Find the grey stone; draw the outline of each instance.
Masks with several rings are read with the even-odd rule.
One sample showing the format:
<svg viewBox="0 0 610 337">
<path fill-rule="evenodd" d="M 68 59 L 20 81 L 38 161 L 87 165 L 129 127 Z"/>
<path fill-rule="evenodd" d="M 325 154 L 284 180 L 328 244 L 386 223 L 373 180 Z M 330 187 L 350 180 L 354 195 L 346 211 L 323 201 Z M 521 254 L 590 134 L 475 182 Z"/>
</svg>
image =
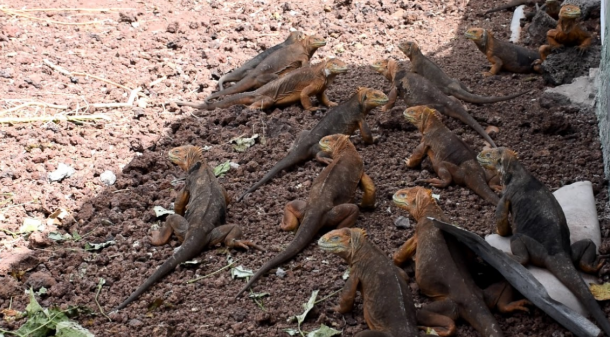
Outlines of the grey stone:
<svg viewBox="0 0 610 337">
<path fill-rule="evenodd" d="M 281 278 L 283 278 L 287 275 L 286 271 L 285 271 L 281 268 L 277 268 L 276 273 L 277 276 Z"/>
<path fill-rule="evenodd" d="M 403 229 L 411 228 L 411 226 L 409 218 L 403 216 L 399 216 L 399 217 L 395 219 L 394 224 L 397 228 L 405 228 Z"/>
<path fill-rule="evenodd" d="M 100 179 L 104 184 L 108 186 L 113 185 L 116 181 L 116 176 L 112 171 L 108 170 L 106 170 L 100 175 Z"/>
<path fill-rule="evenodd" d="M 599 68 L 594 68 L 589 70 L 589 74 L 587 76 L 583 76 L 576 78 L 569 84 L 565 84 L 552 88 L 546 89 L 540 100 L 540 105 L 543 107 L 547 107 L 568 105 L 567 103 L 581 107 L 586 107 L 591 108 L 595 106 L 597 93 L 597 82 L 599 82 Z"/>
<path fill-rule="evenodd" d="M 555 52 L 549 55 L 545 61 L 541 65 L 543 72 L 543 77 L 547 83 L 557 86 L 563 84 L 572 82 L 577 77 L 589 75 L 589 68 L 597 68 L 600 66 L 601 54 L 601 46 L 597 45 L 593 45 L 581 56 L 577 47 L 568 47 L 560 51 Z"/>
<path fill-rule="evenodd" d="M 71 176 L 75 173 L 75 169 L 72 167 L 63 163 L 60 163 L 55 171 L 52 172 L 48 174 L 48 177 L 51 182 L 56 181 L 60 181 Z"/>
</svg>

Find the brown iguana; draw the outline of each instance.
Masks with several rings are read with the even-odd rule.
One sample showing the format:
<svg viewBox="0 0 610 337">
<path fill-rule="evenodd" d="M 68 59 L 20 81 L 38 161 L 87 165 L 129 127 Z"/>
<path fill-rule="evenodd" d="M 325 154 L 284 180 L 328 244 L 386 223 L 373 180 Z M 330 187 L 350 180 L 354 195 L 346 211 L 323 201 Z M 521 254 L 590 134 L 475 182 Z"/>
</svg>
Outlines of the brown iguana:
<svg viewBox="0 0 610 337">
<path fill-rule="evenodd" d="M 487 72 L 482 73 L 486 76 L 490 76 L 498 74 L 500 70 L 503 70 L 516 73 L 528 73 L 534 71 L 540 72 L 540 67 L 534 67 L 534 62 L 540 58 L 539 52 L 522 47 L 503 40 L 496 39 L 493 35 L 491 31 L 480 28 L 470 28 L 465 32 L 465 37 L 473 41 L 479 50 L 485 54 L 488 60 L 492 65 L 491 69 Z"/>
<path fill-rule="evenodd" d="M 541 57 L 541 61 L 544 61 L 552 51 L 560 49 L 567 46 L 576 46 L 580 53 L 583 54 L 588 49 L 591 44 L 592 40 L 591 34 L 583 29 L 578 22 L 578 20 L 581 16 L 581 12 L 579 7 L 575 5 L 563 5 L 560 10 L 558 23 L 556 28 L 552 29 L 547 32 L 547 45 L 542 45 L 539 49 Z"/>
<path fill-rule="evenodd" d="M 224 90 L 223 85 L 226 82 L 234 82 L 239 81 L 246 77 L 249 72 L 254 69 L 265 59 L 270 55 L 276 51 L 294 43 L 303 40 L 305 36 L 303 32 L 297 31 L 292 31 L 289 35 L 283 42 L 265 50 L 254 57 L 245 63 L 240 67 L 222 76 L 218 81 L 218 85 L 220 90 Z"/>
<path fill-rule="evenodd" d="M 582 240 L 570 245 L 570 233 L 563 210 L 549 189 L 538 180 L 519 162 L 516 153 L 505 147 L 481 151 L 477 158 L 483 167 L 495 170 L 500 173 L 504 191 L 496 209 L 496 225 L 497 233 L 502 236 L 511 236 L 510 243 L 513 258 L 523 265 L 530 263 L 547 269 L 554 275 L 572 292 L 595 319 L 606 335 L 610 336 L 610 323 L 605 313 L 600 308 L 580 274 L 576 271 L 575 264 L 584 272 L 597 272 L 601 267 L 604 261 L 599 261 L 596 255 L 596 246 L 590 239 Z"/>
<path fill-rule="evenodd" d="M 424 106 L 415 106 L 405 110 L 404 115 L 407 120 L 416 126 L 422 134 L 422 141 L 414 150 L 412 154 L 406 162 L 407 167 L 412 168 L 417 167 L 427 155 L 430 159 L 433 167 L 439 178 L 423 180 L 435 187 L 444 188 L 449 185 L 452 181 L 459 185 L 463 185 L 472 190 L 481 197 L 495 206 L 499 199 L 487 183 L 493 177 L 486 177 L 486 172 L 477 162 L 476 155 L 461 138 L 456 135 L 443 124 L 437 111 Z M 495 185 L 493 189 L 500 190 L 501 186 Z"/>
<path fill-rule="evenodd" d="M 289 260 L 305 248 L 310 243 L 321 228 L 327 226 L 342 228 L 354 226 L 360 210 L 357 205 L 350 203 L 358 186 L 364 191 L 360 207 L 374 207 L 375 201 L 375 188 L 372 179 L 364 173 L 364 167 L 362 159 L 349 139 L 349 135 L 337 134 L 323 137 L 319 143 L 321 150 L 331 154 L 332 161 L 319 175 L 313 182 L 307 201 L 299 200 L 293 200 L 285 206 L 284 214 L 280 228 L 288 231 L 297 230 L 294 238 L 285 250 L 264 264 L 250 279 L 246 286 L 242 288 L 236 296 L 237 297 L 255 283 L 263 274 Z"/>
<path fill-rule="evenodd" d="M 375 61 L 372 65 L 374 69 L 383 75 L 389 80 L 393 80 L 393 85 L 392 92 L 388 95 L 390 99 L 386 107 L 391 108 L 395 102 L 392 98 L 398 96 L 402 97 L 407 106 L 426 105 L 437 110 L 444 115 L 457 119 L 468 125 L 480 134 L 491 146 L 496 147 L 495 143 L 476 120 L 456 101 L 448 97 L 433 84 L 425 78 L 416 73 L 410 72 L 402 68 L 392 59 Z"/>
<path fill-rule="evenodd" d="M 174 208 L 175 214 L 169 215 L 163 227 L 157 232 L 153 232 L 151 240 L 152 245 L 162 245 L 168 242 L 173 231 L 182 243 L 178 250 L 168 259 L 135 291 L 119 306 L 117 310 L 124 308 L 155 283 L 175 269 L 179 264 L 195 257 L 205 248 L 222 242 L 229 248 L 261 248 L 249 241 L 241 240 L 242 230 L 236 225 L 224 225 L 226 214 L 226 206 L 229 199 L 225 190 L 218 182 L 213 171 L 208 165 L 202 154 L 202 148 L 187 145 L 171 149 L 167 155 L 171 161 L 187 172 L 185 188 L 177 195 Z"/>
<path fill-rule="evenodd" d="M 419 47 L 415 42 L 407 41 L 403 41 L 399 43 L 398 48 L 411 60 L 411 71 L 420 75 L 432 83 L 446 95 L 455 97 L 462 100 L 472 103 L 483 104 L 509 100 L 517 97 L 529 92 L 530 90 L 511 95 L 499 97 L 486 97 L 470 93 L 467 87 L 459 81 L 450 77 L 444 73 L 442 69 L 430 59 L 423 55 Z"/>
<path fill-rule="evenodd" d="M 338 59 L 330 59 L 310 66 L 299 68 L 280 78 L 268 83 L 254 91 L 236 94 L 219 101 L 210 103 L 195 103 L 180 101 L 174 102 L 180 106 L 189 106 L 199 109 L 212 110 L 216 108 L 225 108 L 239 104 L 248 105 L 253 109 L 266 109 L 278 105 L 285 105 L 300 101 L 303 107 L 307 110 L 313 111 L 319 108 L 313 106 L 309 97 L 316 95 L 319 101 L 326 106 L 330 107 L 338 105 L 328 98 L 325 93 L 326 88 L 331 84 L 337 74 L 347 72 L 347 65 L 342 61 Z"/>
<path fill-rule="evenodd" d="M 435 227 L 429 217 L 446 221 L 447 217 L 434 200 L 431 190 L 420 187 L 398 190 L 393 196 L 394 204 L 407 211 L 417 222 L 414 235 L 395 252 L 393 257 L 395 264 L 399 266 L 415 254 L 415 278 L 421 292 L 436 301 L 423 307 L 416 313 L 419 324 L 434 327 L 439 336 L 449 336 L 454 334 L 456 329 L 454 321 L 460 316 L 478 331 L 481 336 L 503 337 L 499 325 L 488 308 L 496 307 L 502 312 L 511 312 L 516 310 L 529 311 L 524 306 L 529 301 L 523 300 L 512 302 L 512 288 L 504 282 L 494 284 L 483 291 L 475 284 L 468 270 L 467 257 L 464 253 L 464 247 L 453 237 L 443 235 L 442 231 Z"/>
<path fill-rule="evenodd" d="M 282 77 L 294 70 L 304 66 L 309 65 L 309 61 L 317 49 L 325 45 L 326 41 L 321 37 L 314 35 L 308 35 L 294 43 L 277 50 L 268 56 L 263 60 L 241 80 L 232 86 L 214 93 L 207 97 L 204 101 L 208 101 L 215 98 L 228 95 L 245 92 L 251 89 L 259 88 L 265 84 Z"/>
<path fill-rule="evenodd" d="M 347 100 L 341 103 L 337 107 L 331 108 L 315 127 L 311 130 L 305 130 L 300 133 L 290 149 L 288 155 L 273 166 L 270 171 L 238 198 L 240 202 L 246 194 L 251 193 L 274 177 L 279 172 L 315 157 L 322 162 L 326 162 L 318 143 L 325 136 L 335 134 L 342 134 L 351 135 L 356 129 L 360 129 L 360 134 L 366 144 L 372 144 L 374 141 L 373 137 L 365 119 L 369 111 L 388 102 L 388 97 L 380 91 L 368 88 L 357 88 L 357 92 Z"/>
<path fill-rule="evenodd" d="M 370 331 L 359 332 L 356 337 L 374 336 L 383 337 L 414 337 L 418 336 L 415 310 L 408 284 L 408 277 L 402 269 L 396 267 L 379 248 L 367 240 L 365 231 L 358 228 L 344 228 L 334 230 L 326 234 L 319 239 L 318 244 L 321 249 L 342 257 L 350 266 L 349 276 L 339 296 L 339 304 L 333 309 L 340 313 L 346 313 L 352 310 L 356 294 L 359 289 L 363 299 L 364 316 Z"/>
</svg>

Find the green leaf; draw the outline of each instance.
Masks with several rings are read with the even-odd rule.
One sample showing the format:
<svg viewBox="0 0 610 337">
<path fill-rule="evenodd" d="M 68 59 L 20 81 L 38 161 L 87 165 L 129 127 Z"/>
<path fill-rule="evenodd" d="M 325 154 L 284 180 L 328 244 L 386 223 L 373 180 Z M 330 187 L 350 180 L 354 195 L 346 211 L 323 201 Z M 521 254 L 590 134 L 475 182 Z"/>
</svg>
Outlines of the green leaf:
<svg viewBox="0 0 610 337">
<path fill-rule="evenodd" d="M 72 238 L 76 241 L 78 241 L 82 239 L 82 236 L 80 235 L 75 231 L 73 231 L 72 234 Z"/>
<path fill-rule="evenodd" d="M 65 240 L 64 236 L 57 232 L 51 232 L 48 234 L 48 238 L 54 241 L 59 242 L 63 241 Z"/>
<path fill-rule="evenodd" d="M 230 170 L 230 161 L 226 161 L 226 162 L 219 165 L 215 167 L 213 171 L 214 171 L 215 176 L 218 177 L 222 175 Z"/>
<path fill-rule="evenodd" d="M 93 243 L 87 242 L 85 245 L 85 251 L 99 250 L 100 249 L 107 247 L 116 243 L 114 240 L 113 240 L 102 243 Z"/>
<path fill-rule="evenodd" d="M 153 209 L 155 213 L 156 217 L 158 217 L 162 216 L 166 214 L 174 214 L 176 213 L 172 210 L 165 209 L 164 207 L 160 206 L 154 206 Z"/>
<path fill-rule="evenodd" d="M 301 324 L 305 319 L 308 313 L 314 306 L 317 295 L 319 291 L 320 290 L 314 290 L 310 298 L 307 303 L 303 304 L 304 310 L 303 314 L 299 315 L 296 316 L 299 327 L 299 331 L 300 330 L 300 326 Z"/>
<path fill-rule="evenodd" d="M 38 296 L 42 295 L 47 294 L 48 290 L 44 287 L 41 287 L 36 293 L 36 295 L 40 295 Z"/>
<path fill-rule="evenodd" d="M 292 328 L 288 328 L 290 329 L 284 329 L 284 331 L 288 333 L 291 336 L 298 335 L 300 333 L 299 330 Z"/>
<path fill-rule="evenodd" d="M 56 324 L 56 337 L 95 337 L 92 333 L 80 325 L 76 322 L 72 321 L 63 321 Z"/>
<path fill-rule="evenodd" d="M 26 311 L 28 316 L 32 316 L 38 312 L 42 312 L 44 310 L 43 309 L 39 304 L 35 298 L 32 288 L 30 288 L 29 291 L 30 302 L 29 303 L 26 307 Z"/>
<path fill-rule="evenodd" d="M 245 152 L 247 149 L 255 144 L 257 137 L 258 139 L 258 134 L 254 134 L 253 136 L 249 138 L 245 137 L 240 137 L 232 139 L 231 140 L 230 142 L 233 143 L 233 148 L 238 152 Z"/>
<path fill-rule="evenodd" d="M 240 266 L 233 268 L 231 268 L 231 275 L 233 279 L 238 278 L 248 278 L 254 275 L 252 270 L 246 269 L 241 265 Z"/>
<path fill-rule="evenodd" d="M 312 331 L 307 334 L 307 337 L 330 337 L 332 336 L 339 335 L 343 332 L 342 331 L 336 330 L 327 326 L 323 324 L 322 324 L 319 329 Z"/>
</svg>

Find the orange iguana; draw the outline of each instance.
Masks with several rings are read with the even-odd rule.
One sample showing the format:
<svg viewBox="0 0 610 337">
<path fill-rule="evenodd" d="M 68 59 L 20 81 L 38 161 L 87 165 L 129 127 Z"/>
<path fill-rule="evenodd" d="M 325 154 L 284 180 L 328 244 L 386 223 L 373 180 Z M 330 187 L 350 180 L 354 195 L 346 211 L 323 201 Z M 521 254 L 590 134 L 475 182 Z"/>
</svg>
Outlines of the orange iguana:
<svg viewBox="0 0 610 337">
<path fill-rule="evenodd" d="M 459 317 L 463 318 L 479 332 L 480 336 L 491 337 L 503 336 L 499 325 L 488 308 L 496 307 L 502 312 L 511 312 L 516 310 L 529 311 L 524 306 L 529 301 L 523 300 L 512 302 L 512 288 L 504 282 L 495 284 L 482 291 L 474 282 L 468 270 L 467 257 L 462 246 L 453 237 L 443 235 L 442 231 L 434 226 L 429 217 L 442 220 L 448 218 L 432 198 L 432 191 L 421 187 L 414 187 L 397 191 L 393 196 L 394 204 L 407 211 L 416 220 L 415 235 L 405 242 L 394 255 L 394 263 L 399 266 L 415 254 L 415 278 L 421 292 L 435 301 L 423 307 L 417 313 L 418 323 L 434 328 L 440 337 L 454 335 L 456 329 L 454 321 Z"/>
<path fill-rule="evenodd" d="M 501 70 L 517 73 L 529 73 L 533 71 L 540 72 L 539 67 L 534 67 L 534 62 L 540 58 L 539 52 L 522 47 L 509 42 L 497 39 L 493 36 L 492 32 L 488 30 L 480 28 L 469 28 L 465 34 L 465 37 L 473 41 L 479 50 L 484 53 L 488 60 L 492 65 L 491 69 L 487 72 L 482 73 L 485 76 L 497 75 Z"/>
<path fill-rule="evenodd" d="M 210 103 L 195 103 L 180 101 L 175 101 L 178 106 L 189 106 L 199 109 L 212 110 L 216 108 L 225 108 L 239 104 L 248 105 L 253 109 L 266 109 L 278 105 L 285 105 L 300 101 L 303 107 L 307 110 L 313 111 L 319 108 L 313 106 L 309 97 L 315 95 L 322 104 L 328 107 L 336 106 L 338 104 L 331 101 L 326 95 L 325 91 L 332 82 L 337 74 L 347 72 L 347 65 L 342 61 L 338 59 L 330 59 L 310 66 L 299 68 L 280 78 L 268 83 L 254 91 L 236 94 L 219 101 Z"/>
<path fill-rule="evenodd" d="M 433 167 L 440 179 L 428 179 L 424 181 L 436 187 L 444 188 L 452 182 L 466 186 L 487 201 L 495 206 L 499 199 L 487 183 L 493 177 L 486 177 L 486 171 L 478 164 L 475 153 L 456 135 L 443 124 L 437 111 L 424 106 L 409 107 L 404 112 L 405 118 L 417 127 L 422 134 L 422 141 L 415 149 L 412 154 L 406 162 L 407 167 L 412 168 L 417 167 L 427 155 L 430 159 Z M 494 189 L 500 190 L 501 186 L 495 184 Z"/>
<path fill-rule="evenodd" d="M 541 57 L 541 61 L 544 61 L 552 51 L 561 49 L 566 46 L 576 46 L 581 54 L 585 52 L 591 44 L 592 40 L 591 34 L 586 31 L 579 25 L 578 20 L 581 16 L 581 11 L 579 7 L 575 5 L 565 5 L 561 7 L 559 14 L 559 18 L 556 29 L 552 29 L 547 32 L 547 45 L 542 45 L 539 49 Z"/>
<path fill-rule="evenodd" d="M 218 84 L 220 90 L 224 90 L 223 85 L 226 82 L 234 82 L 239 81 L 246 77 L 250 71 L 254 69 L 271 54 L 278 50 L 300 41 L 304 39 L 304 33 L 299 31 L 292 31 L 289 35 L 283 42 L 265 50 L 254 57 L 238 68 L 220 77 Z"/>
<path fill-rule="evenodd" d="M 595 319 L 606 335 L 610 336 L 610 323 L 605 313 L 601 309 L 575 266 L 586 272 L 597 272 L 603 264 L 596 255 L 596 245 L 590 239 L 582 240 L 570 245 L 570 233 L 563 210 L 550 190 L 530 173 L 518 160 L 516 153 L 505 147 L 481 151 L 477 158 L 483 167 L 500 172 L 504 191 L 495 211 L 497 233 L 502 236 L 511 236 L 510 243 L 513 258 L 524 266 L 529 263 L 547 269 L 554 275 L 572 292 Z"/>
<path fill-rule="evenodd" d="M 236 297 L 253 285 L 263 274 L 289 260 L 299 253 L 311 242 L 322 227 L 336 227 L 341 228 L 353 226 L 358 217 L 359 209 L 357 205 L 350 203 L 358 186 L 364 191 L 360 207 L 374 207 L 375 201 L 375 187 L 370 177 L 364 173 L 364 165 L 362 159 L 349 139 L 349 135 L 336 134 L 323 137 L 319 143 L 321 150 L 331 154 L 332 161 L 319 175 L 313 182 L 307 201 L 299 200 L 293 200 L 286 205 L 281 225 L 281 230 L 297 230 L 293 240 L 284 251 L 265 263 L 239 292 Z"/>
<path fill-rule="evenodd" d="M 236 225 L 224 225 L 226 214 L 226 206 L 229 199 L 225 190 L 218 182 L 213 171 L 203 157 L 201 148 L 189 145 L 175 148 L 169 151 L 168 156 L 171 161 L 187 172 L 185 188 L 177 195 L 174 208 L 175 214 L 169 215 L 161 230 L 153 233 L 151 240 L 152 245 L 162 245 L 168 242 L 173 232 L 182 243 L 179 249 L 167 260 L 135 291 L 119 306 L 117 310 L 124 308 L 155 283 L 175 269 L 179 264 L 195 257 L 205 248 L 222 242 L 229 248 L 242 248 L 247 249 L 251 247 L 263 250 L 250 241 L 241 240 L 242 230 Z"/>
<path fill-rule="evenodd" d="M 368 88 L 358 88 L 355 94 L 348 99 L 337 106 L 329 110 L 316 126 L 311 130 L 305 130 L 300 133 L 290 149 L 288 154 L 274 166 L 262 178 L 246 191 L 243 195 L 239 197 L 238 201 L 242 200 L 244 196 L 252 192 L 270 180 L 278 173 L 283 170 L 315 157 L 318 161 L 325 162 L 325 160 L 322 156 L 324 152 L 320 150 L 318 143 L 325 136 L 335 134 L 342 134 L 351 135 L 356 129 L 360 129 L 360 135 L 366 144 L 372 144 L 374 141 L 373 137 L 365 119 L 370 110 L 378 106 L 385 104 L 388 100 L 387 96 L 380 91 Z"/>
<path fill-rule="evenodd" d="M 407 41 L 403 41 L 399 43 L 398 48 L 411 60 L 411 71 L 420 75 L 432 83 L 446 95 L 455 97 L 462 100 L 472 103 L 480 104 L 493 103 L 513 99 L 524 94 L 529 92 L 530 90 L 511 95 L 499 97 L 491 97 L 481 96 L 470 93 L 467 87 L 459 81 L 450 77 L 435 63 L 424 55 L 421 51 L 419 47 L 415 42 Z"/>
<path fill-rule="evenodd" d="M 397 62 L 391 59 L 375 61 L 371 66 L 394 84 L 388 97 L 391 99 L 385 107 L 387 109 L 392 107 L 395 103 L 397 95 L 403 98 L 407 106 L 411 106 L 426 105 L 437 110 L 443 114 L 459 120 L 472 128 L 488 142 L 491 146 L 496 147 L 495 143 L 476 120 L 455 100 L 448 97 L 444 93 L 428 80 L 416 73 L 406 71 L 405 69 L 399 67 Z"/>
<path fill-rule="evenodd" d="M 205 101 L 219 97 L 243 92 L 261 87 L 265 84 L 284 76 L 295 69 L 308 65 L 310 59 L 317 49 L 325 45 L 326 41 L 320 37 L 315 35 L 303 36 L 295 43 L 287 45 L 283 48 L 277 50 L 268 56 L 263 60 L 241 80 L 232 86 L 214 93 L 206 98 Z"/>
<path fill-rule="evenodd" d="M 370 331 L 364 331 L 355 335 L 359 337 L 414 337 L 418 336 L 415 310 L 408 284 L 408 277 L 402 269 L 396 267 L 379 248 L 367 240 L 365 231 L 358 228 L 344 228 L 334 230 L 326 234 L 319 239 L 318 244 L 321 249 L 342 257 L 350 266 L 349 276 L 340 294 L 339 304 L 333 309 L 340 313 L 346 313 L 352 310 L 356 294 L 359 289 L 363 299 L 364 316 Z"/>
</svg>

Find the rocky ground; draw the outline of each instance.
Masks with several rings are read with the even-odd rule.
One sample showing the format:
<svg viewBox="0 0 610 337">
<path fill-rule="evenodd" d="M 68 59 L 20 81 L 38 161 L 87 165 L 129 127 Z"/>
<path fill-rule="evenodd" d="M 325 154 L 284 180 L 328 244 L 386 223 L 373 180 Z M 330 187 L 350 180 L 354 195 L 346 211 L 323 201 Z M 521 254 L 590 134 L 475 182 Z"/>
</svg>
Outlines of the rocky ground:
<svg viewBox="0 0 610 337">
<path fill-rule="evenodd" d="M 610 212 L 595 114 L 587 109 L 548 105 L 538 101 L 545 86 L 542 76 L 506 74 L 484 79 L 481 73 L 489 68 L 485 56 L 462 35 L 471 25 L 492 29 L 498 38 L 509 38 L 510 12 L 498 12 L 486 18 L 476 14 L 502 2 L 482 1 L 285 1 L 87 1 L 59 0 L 37 5 L 47 8 L 109 8 L 105 11 L 10 12 L 0 6 L 0 93 L 0 118 L 35 118 L 49 116 L 101 115 L 104 119 L 53 122 L 37 121 L 0 125 L 0 276 L 0 308 L 24 309 L 28 300 L 24 288 L 45 286 L 49 292 L 40 298 L 42 306 L 86 306 L 93 312 L 77 319 L 97 336 L 124 335 L 180 336 L 287 336 L 283 329 L 297 327 L 286 319 L 303 311 L 301 305 L 318 289 L 320 299 L 342 288 L 345 265 L 339 258 L 323 253 L 313 244 L 282 268 L 288 273 L 283 278 L 272 273 L 258 282 L 253 291 L 270 293 L 257 305 L 251 298 L 232 299 L 244 280 L 232 279 L 228 269 L 189 285 L 186 281 L 226 267 L 229 253 L 238 265 L 255 270 L 289 243 L 294 234 L 278 231 L 284 205 L 295 198 L 305 199 L 313 180 L 323 167 L 313 161 L 280 175 L 241 202 L 229 205 L 227 222 L 241 225 L 247 237 L 270 251 L 228 251 L 221 247 L 202 252 L 199 264 L 180 267 L 123 311 L 109 314 L 110 320 L 99 313 L 95 300 L 99 278 L 106 280 L 97 299 L 106 313 L 117 307 L 179 244 L 175 238 L 166 246 L 152 247 L 148 238 L 151 227 L 160 223 L 152 207 L 171 208 L 183 174 L 166 159 L 168 149 L 189 143 L 207 148 L 206 157 L 212 167 L 228 161 L 234 166 L 219 180 L 235 198 L 282 158 L 299 131 L 313 127 L 326 111 L 306 112 L 298 105 L 263 112 L 240 107 L 215 110 L 196 117 L 191 108 L 177 109 L 169 100 L 200 100 L 216 89 L 216 79 L 261 51 L 283 40 L 291 28 L 321 34 L 329 43 L 315 55 L 315 61 L 333 55 L 349 63 L 351 71 L 338 77 L 327 93 L 337 103 L 349 97 L 359 85 L 388 90 L 390 86 L 367 65 L 378 58 L 405 58 L 395 46 L 400 39 L 412 39 L 447 72 L 482 95 L 503 95 L 531 88 L 532 92 L 511 101 L 481 106 L 466 104 L 470 112 L 483 126 L 496 126 L 495 143 L 514 149 L 528 168 L 552 190 L 582 179 L 593 183 L 603 238 L 601 253 L 610 253 Z M 406 169 L 403 161 L 420 141 L 420 134 L 401 117 L 403 103 L 388 112 L 373 111 L 367 121 L 380 142 L 366 147 L 357 134 L 352 139 L 365 161 L 365 169 L 377 186 L 377 209 L 361 213 L 357 223 L 389 257 L 412 233 L 414 229 L 398 229 L 393 222 L 400 216 L 409 216 L 391 203 L 391 195 L 400 188 L 414 185 L 415 180 L 435 175 L 427 160 L 420 169 Z M 465 188 L 432 189 L 441 196 L 439 203 L 453 221 L 481 235 L 492 233 L 493 207 Z M 533 308 L 529 313 L 495 314 L 506 336 L 572 336 L 540 310 Z M 302 326 L 306 332 L 325 324 L 351 336 L 366 328 L 360 298 L 351 314 L 333 313 L 336 295 L 316 305 Z M 444 122 L 478 152 L 484 145 L 479 136 L 460 122 L 446 118 Z M 243 153 L 234 150 L 230 139 L 258 134 L 258 142 Z M 49 182 L 49 176 L 62 162 L 76 171 L 62 180 Z M 126 103 L 135 87 L 142 89 L 130 107 L 105 108 L 93 104 Z M 473 328 L 459 321 L 458 336 L 477 336 Z M 73 234 L 72 239 L 56 242 L 47 237 L 52 232 Z M 600 19 L 592 18 L 585 25 L 598 36 Z M 411 285 L 416 303 L 426 303 L 413 280 Z M 10 1 L 12 10 L 31 6 L 31 1 Z M 608 263 L 598 274 L 600 281 L 608 281 L 610 270 Z M 116 244 L 94 251 L 88 243 L 102 243 L 112 241 Z M 18 233 L 24 222 L 37 230 L 28 235 Z M 1 329 L 15 329 L 21 322 L 0 322 Z M 112 171 L 117 181 L 110 185 L 103 172 Z M 53 106 L 31 105 L 11 109 L 30 102 L 45 102 Z M 610 313 L 610 305 L 602 303 L 602 309 Z M 405 270 L 413 277 L 412 265 Z"/>
</svg>

